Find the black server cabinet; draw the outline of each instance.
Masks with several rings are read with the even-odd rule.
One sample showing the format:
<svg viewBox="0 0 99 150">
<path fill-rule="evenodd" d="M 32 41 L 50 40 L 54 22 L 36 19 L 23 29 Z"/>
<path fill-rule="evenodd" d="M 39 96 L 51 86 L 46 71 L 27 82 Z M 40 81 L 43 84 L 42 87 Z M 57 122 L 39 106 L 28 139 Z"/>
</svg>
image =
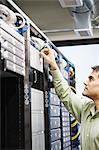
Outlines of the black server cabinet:
<svg viewBox="0 0 99 150">
<path fill-rule="evenodd" d="M 4 66 L 5 61 L 0 58 L 0 132 L 0 149 L 3 150 L 8 150 L 24 149 L 24 92 L 23 92 L 24 87 L 23 80 L 24 82 L 23 76 L 17 74 L 11 71 L 7 70 L 5 72 L 4 68 L 5 64 Z"/>
<path fill-rule="evenodd" d="M 70 122 L 70 116 L 68 112 L 64 106 L 60 101 L 55 91 L 52 81 L 52 75 L 50 74 L 49 67 L 51 66 L 47 66 L 45 63 L 44 66 L 45 69 L 44 74 L 44 82 L 45 100 L 45 136 L 46 150 L 71 150 L 71 139 Z M 64 72 L 66 76 L 66 71 L 64 71 L 62 69 L 60 65 L 61 64 L 61 60 L 60 59 L 56 59 L 60 61 L 56 63 L 58 64 L 58 65 L 63 75 L 64 75 Z M 61 59 L 61 56 L 60 57 Z M 68 75 L 68 72 L 67 73 Z"/>
</svg>

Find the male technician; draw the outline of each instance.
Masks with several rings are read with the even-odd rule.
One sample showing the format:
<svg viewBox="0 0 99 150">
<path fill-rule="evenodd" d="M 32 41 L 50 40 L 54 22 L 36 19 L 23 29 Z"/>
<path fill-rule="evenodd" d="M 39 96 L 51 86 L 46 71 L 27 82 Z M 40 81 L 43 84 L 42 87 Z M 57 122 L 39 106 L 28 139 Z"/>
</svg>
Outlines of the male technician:
<svg viewBox="0 0 99 150">
<path fill-rule="evenodd" d="M 92 68 L 92 71 L 84 83 L 85 87 L 83 93 L 84 96 L 88 97 L 88 99 L 81 98 L 76 95 L 76 94 L 72 92 L 68 85 L 67 81 L 65 80 L 60 72 L 58 67 L 55 61 L 54 53 L 53 50 L 45 48 L 45 49 L 42 50 L 40 54 L 47 62 L 51 67 L 51 73 L 53 77 L 53 81 L 56 92 L 60 99 L 64 104 L 67 109 L 81 124 L 81 131 L 80 135 L 81 139 L 81 150 L 99 150 L 99 66 L 96 66 Z"/>
</svg>

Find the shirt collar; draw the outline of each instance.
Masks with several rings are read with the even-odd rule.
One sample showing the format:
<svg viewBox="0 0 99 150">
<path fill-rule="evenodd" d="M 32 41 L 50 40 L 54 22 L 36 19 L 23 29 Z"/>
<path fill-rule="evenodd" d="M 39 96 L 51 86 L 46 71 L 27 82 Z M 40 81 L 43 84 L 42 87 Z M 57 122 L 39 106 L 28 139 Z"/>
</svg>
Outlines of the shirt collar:
<svg viewBox="0 0 99 150">
<path fill-rule="evenodd" d="M 90 110 L 91 115 L 94 116 L 96 113 L 95 109 L 95 105 L 93 105 Z"/>
<path fill-rule="evenodd" d="M 97 112 L 95 109 L 95 104 L 91 107 L 90 112 L 92 116 L 99 115 L 99 109 Z"/>
</svg>

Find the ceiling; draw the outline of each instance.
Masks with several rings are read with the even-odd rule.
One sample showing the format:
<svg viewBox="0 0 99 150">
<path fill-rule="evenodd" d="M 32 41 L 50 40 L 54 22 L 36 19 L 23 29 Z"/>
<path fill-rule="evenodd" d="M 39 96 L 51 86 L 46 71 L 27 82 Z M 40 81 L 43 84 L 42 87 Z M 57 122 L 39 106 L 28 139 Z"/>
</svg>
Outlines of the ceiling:
<svg viewBox="0 0 99 150">
<path fill-rule="evenodd" d="M 68 9 L 69 8 L 62 8 L 58 0 L 13 0 L 30 18 L 47 36 L 51 41 L 67 40 L 74 39 L 78 39 L 83 38 L 77 36 L 74 31 L 74 21 L 73 17 L 70 13 Z M 93 37 L 87 37 L 89 38 L 98 38 L 99 36 L 99 28 L 95 28 L 94 30 L 93 28 Z M 85 38 L 87 38 L 86 37 L 82 37 Z"/>
</svg>

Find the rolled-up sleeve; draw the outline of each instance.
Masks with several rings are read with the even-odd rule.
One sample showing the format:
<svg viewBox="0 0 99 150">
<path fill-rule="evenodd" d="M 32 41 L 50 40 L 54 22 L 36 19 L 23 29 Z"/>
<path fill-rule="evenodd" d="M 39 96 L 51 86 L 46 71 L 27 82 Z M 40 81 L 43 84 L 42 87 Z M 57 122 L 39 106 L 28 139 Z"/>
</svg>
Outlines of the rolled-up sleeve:
<svg viewBox="0 0 99 150">
<path fill-rule="evenodd" d="M 73 92 L 72 91 L 69 86 L 68 83 L 63 77 L 60 71 L 59 70 L 58 68 L 57 70 L 51 71 L 51 73 L 53 77 L 53 82 L 55 89 L 56 93 L 61 101 L 69 112 L 80 122 L 81 122 L 81 114 L 84 104 L 87 103 L 86 99 L 83 99 L 79 97 Z"/>
</svg>

